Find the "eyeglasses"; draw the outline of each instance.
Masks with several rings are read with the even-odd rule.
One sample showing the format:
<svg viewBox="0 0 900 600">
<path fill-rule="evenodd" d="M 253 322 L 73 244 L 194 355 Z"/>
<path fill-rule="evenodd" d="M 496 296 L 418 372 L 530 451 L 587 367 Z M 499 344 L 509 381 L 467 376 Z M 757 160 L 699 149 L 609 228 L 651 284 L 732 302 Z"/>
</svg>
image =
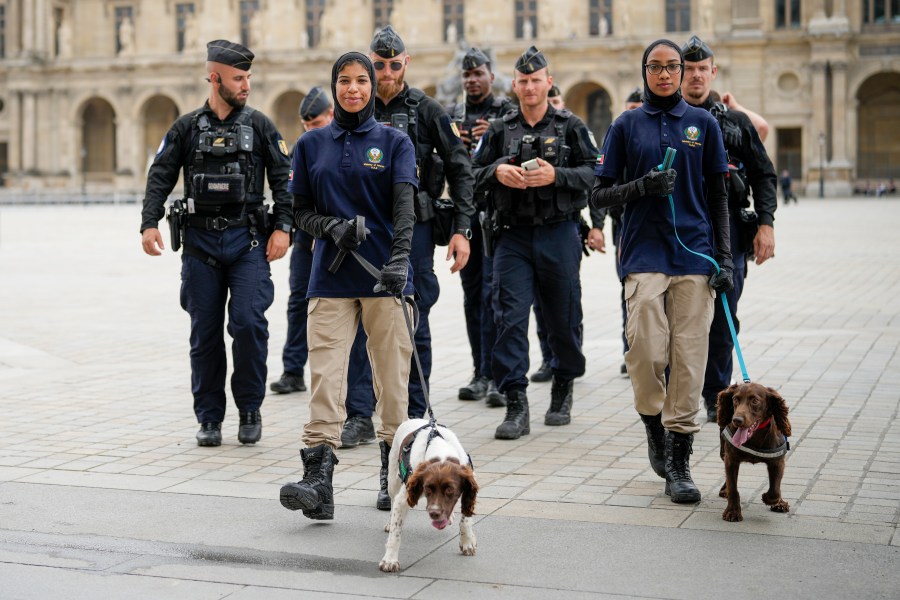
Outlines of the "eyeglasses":
<svg viewBox="0 0 900 600">
<path fill-rule="evenodd" d="M 404 66 L 404 61 L 393 61 L 386 63 L 383 61 L 374 61 L 373 64 L 374 69 L 380 71 L 384 69 L 387 63 L 392 71 L 400 71 Z"/>
<path fill-rule="evenodd" d="M 645 64 L 644 66 L 648 73 L 655 75 L 659 75 L 664 68 L 668 73 L 673 75 L 681 72 L 684 64 L 676 63 L 673 64 L 664 65 L 656 64 Z"/>
</svg>

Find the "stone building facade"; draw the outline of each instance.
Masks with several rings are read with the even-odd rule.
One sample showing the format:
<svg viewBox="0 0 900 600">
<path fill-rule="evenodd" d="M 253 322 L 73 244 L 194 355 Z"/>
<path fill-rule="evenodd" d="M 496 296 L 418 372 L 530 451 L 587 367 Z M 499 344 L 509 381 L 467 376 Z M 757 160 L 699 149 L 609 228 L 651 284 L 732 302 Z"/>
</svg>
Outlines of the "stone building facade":
<svg viewBox="0 0 900 600">
<path fill-rule="evenodd" d="M 470 45 L 490 48 L 500 80 L 509 80 L 516 57 L 531 43 L 545 51 L 568 106 L 588 122 L 599 142 L 627 96 L 641 81 L 639 62 L 645 45 L 662 36 L 681 43 L 696 33 L 714 48 L 720 72 L 714 88 L 734 93 L 742 104 L 766 116 L 772 128 L 766 145 L 779 171 L 789 169 L 798 188 L 812 194 L 838 195 L 900 177 L 900 0 L 522 0 L 487 2 L 468 0 L 0 0 L 0 174 L 7 190 L 52 190 L 61 193 L 141 193 L 147 168 L 165 131 L 178 115 L 200 106 L 208 93 L 204 69 L 206 40 L 222 38 L 244 41 L 255 53 L 250 104 L 271 116 L 288 141 L 301 134 L 296 107 L 312 85 L 327 84 L 334 59 L 345 49 L 365 50 L 374 31 L 390 22 L 402 34 L 412 57 L 406 80 L 434 95 L 453 96 L 454 59 Z"/>
</svg>

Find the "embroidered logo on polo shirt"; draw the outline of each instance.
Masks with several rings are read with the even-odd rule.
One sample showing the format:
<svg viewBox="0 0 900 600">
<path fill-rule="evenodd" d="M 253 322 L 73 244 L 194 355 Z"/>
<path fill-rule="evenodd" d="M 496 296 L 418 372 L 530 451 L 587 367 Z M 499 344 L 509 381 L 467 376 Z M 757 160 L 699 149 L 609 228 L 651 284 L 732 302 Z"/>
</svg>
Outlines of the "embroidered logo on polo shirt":
<svg viewBox="0 0 900 600">
<path fill-rule="evenodd" d="M 377 164 L 381 162 L 383 158 L 383 151 L 376 147 L 373 147 L 367 150 L 366 155 L 369 161 L 373 163 Z"/>
<path fill-rule="evenodd" d="M 693 124 L 684 129 L 684 135 L 686 139 L 682 140 L 683 143 L 690 147 L 699 147 L 703 143 L 699 141 L 702 133 L 701 129 Z"/>
<path fill-rule="evenodd" d="M 383 151 L 376 147 L 371 147 L 366 152 L 367 161 L 362 164 L 374 170 L 382 170 L 386 167 L 382 163 L 384 156 Z"/>
</svg>

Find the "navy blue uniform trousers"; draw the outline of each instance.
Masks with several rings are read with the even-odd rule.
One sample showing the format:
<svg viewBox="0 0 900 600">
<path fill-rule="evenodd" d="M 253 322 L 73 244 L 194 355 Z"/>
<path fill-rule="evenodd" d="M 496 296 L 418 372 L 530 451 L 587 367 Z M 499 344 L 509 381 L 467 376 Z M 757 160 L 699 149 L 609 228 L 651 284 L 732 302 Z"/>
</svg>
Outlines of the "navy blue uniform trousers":
<svg viewBox="0 0 900 600">
<path fill-rule="evenodd" d="M 715 308 L 714 317 L 710 330 L 708 356 L 702 394 L 705 401 L 714 407 L 718 393 L 730 385 L 733 373 L 733 354 L 734 344 L 730 331 L 721 298 L 717 297 L 714 304 Z M 741 296 L 746 275 L 747 261 L 746 253 L 739 248 L 736 218 L 732 213 L 731 220 L 731 245 L 734 268 L 733 278 L 734 287 L 726 296 L 736 332 L 740 332 L 740 323 L 737 316 L 738 302 Z"/>
<path fill-rule="evenodd" d="M 284 371 L 302 377 L 308 358 L 307 329 L 307 316 L 308 304 L 307 293 L 312 264 L 312 238 L 304 232 L 298 230 L 294 235 L 294 243 L 291 251 L 289 280 L 290 294 L 287 307 L 287 328 L 286 341 L 283 349 L 282 358 Z"/>
<path fill-rule="evenodd" d="M 505 393 L 512 389 L 525 389 L 528 384 L 529 353 L 528 326 L 533 299 L 537 295 L 542 306 L 554 308 L 543 312 L 548 342 L 557 362 L 553 370 L 554 376 L 565 381 L 584 375 L 585 359 L 580 344 L 582 323 L 581 290 L 579 274 L 581 246 L 576 223 L 572 220 L 540 226 L 515 226 L 502 231 L 496 246 L 493 265 L 494 307 L 497 336 L 493 356 L 493 374 L 501 392 Z"/>
<path fill-rule="evenodd" d="M 493 258 L 484 256 L 483 235 L 477 216 L 472 219 L 471 229 L 473 233 L 470 243 L 471 252 L 467 264 L 460 272 L 460 276 L 464 297 L 464 311 L 475 373 L 486 378 L 493 379 L 491 361 L 496 333 L 494 321 L 491 287 Z"/>
<path fill-rule="evenodd" d="M 228 317 L 227 331 L 232 338 L 233 374 L 231 380 L 232 395 L 239 412 L 251 412 L 259 409 L 263 401 L 267 374 L 268 326 L 264 313 L 273 303 L 274 291 L 270 268 L 265 252 L 267 240 L 260 232 L 255 236 L 260 245 L 251 249 L 252 235 L 247 227 L 229 228 L 220 232 L 190 228 L 186 229 L 185 244 L 193 246 L 216 260 L 220 266 L 214 267 L 193 256 L 182 255 L 182 283 L 180 297 L 181 307 L 191 316 L 190 349 L 192 391 L 197 422 L 223 422 L 226 411 L 225 380 L 228 366 L 224 336 L 226 308 Z"/>
</svg>

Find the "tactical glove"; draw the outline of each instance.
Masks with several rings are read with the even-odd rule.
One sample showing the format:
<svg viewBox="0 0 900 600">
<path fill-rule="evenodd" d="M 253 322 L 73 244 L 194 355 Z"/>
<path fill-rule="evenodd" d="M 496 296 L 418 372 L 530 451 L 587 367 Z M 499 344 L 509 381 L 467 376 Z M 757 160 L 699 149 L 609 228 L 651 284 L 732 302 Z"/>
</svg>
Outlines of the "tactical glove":
<svg viewBox="0 0 900 600">
<path fill-rule="evenodd" d="M 359 248 L 360 242 L 357 236 L 356 226 L 354 222 L 335 219 L 326 227 L 325 232 L 331 236 L 339 249 L 349 252 L 354 251 Z"/>
<path fill-rule="evenodd" d="M 379 287 L 385 291 L 397 297 L 402 295 L 407 282 L 407 261 L 406 257 L 398 257 L 390 260 L 382 269 L 379 283 L 374 290 L 379 291 Z"/>
<path fill-rule="evenodd" d="M 641 196 L 665 196 L 672 193 L 674 189 L 675 179 L 678 172 L 671 168 L 664 171 L 660 171 L 653 169 L 640 179 L 636 180 L 637 188 Z"/>
<path fill-rule="evenodd" d="M 724 258 L 716 260 L 720 266 L 720 271 L 710 276 L 709 284 L 714 290 L 720 294 L 730 291 L 734 288 L 733 275 L 733 264 L 731 259 Z"/>
</svg>

